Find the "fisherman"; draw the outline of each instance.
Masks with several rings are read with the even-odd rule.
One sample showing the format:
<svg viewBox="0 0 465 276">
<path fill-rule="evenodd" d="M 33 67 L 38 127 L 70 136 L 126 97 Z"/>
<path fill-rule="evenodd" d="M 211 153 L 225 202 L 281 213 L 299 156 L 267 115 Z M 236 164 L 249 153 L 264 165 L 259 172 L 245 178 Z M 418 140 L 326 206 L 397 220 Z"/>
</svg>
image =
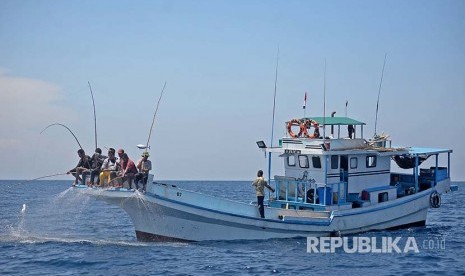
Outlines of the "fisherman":
<svg viewBox="0 0 465 276">
<path fill-rule="evenodd" d="M 319 127 L 318 123 L 314 123 L 314 132 L 313 137 L 318 138 L 320 137 Z"/>
<path fill-rule="evenodd" d="M 80 176 L 82 172 L 86 170 L 86 169 L 90 169 L 90 157 L 86 155 L 83 149 L 79 149 L 77 152 L 80 159 L 76 167 L 68 171 L 67 174 L 72 174 L 75 178 L 75 180 L 73 186 L 78 184 L 78 182 L 82 180 Z"/>
<path fill-rule="evenodd" d="M 352 125 L 348 125 L 348 135 L 350 139 L 354 139 L 352 138 L 355 131 L 354 126 Z"/>
<path fill-rule="evenodd" d="M 139 173 L 136 174 L 135 179 L 135 185 L 137 190 L 139 189 L 138 182 L 142 179 L 143 185 L 142 191 L 145 192 L 148 178 L 149 172 L 152 168 L 152 165 L 150 160 L 148 160 L 149 155 L 150 154 L 146 151 L 145 150 L 141 156 L 143 158 L 139 160 L 136 166 L 139 172 Z"/>
<path fill-rule="evenodd" d="M 128 156 L 125 152 L 121 155 L 120 166 L 119 170 L 117 174 L 118 178 L 119 187 L 123 187 L 123 184 L 126 180 L 128 183 L 128 189 L 132 189 L 132 181 L 134 177 L 138 172 L 136 167 L 134 163 Z"/>
<path fill-rule="evenodd" d="M 124 149 L 120 148 L 117 153 L 118 153 L 119 160 L 121 163 L 122 157 L 122 156 L 124 153 Z"/>
<path fill-rule="evenodd" d="M 261 218 L 265 218 L 264 211 L 264 207 L 263 203 L 265 195 L 264 192 L 264 187 L 266 187 L 273 192 L 275 191 L 272 187 L 268 185 L 267 181 L 263 178 L 263 172 L 264 171 L 260 170 L 257 173 L 257 178 L 252 184 L 252 186 L 255 186 L 257 199 L 258 206 Z"/>
<path fill-rule="evenodd" d="M 99 186 L 102 187 L 104 186 L 104 180 L 106 179 L 108 184 L 108 186 L 113 178 L 112 177 L 112 172 L 116 173 L 118 169 L 118 165 L 117 160 L 115 156 L 115 149 L 111 147 L 108 151 L 108 156 L 104 161 L 100 169 L 101 173 L 100 172 L 99 182 Z"/>
<path fill-rule="evenodd" d="M 90 175 L 90 182 L 88 186 L 93 186 L 94 184 L 94 179 L 97 175 L 97 184 L 98 186 L 100 181 L 99 178 L 101 167 L 103 163 L 107 156 L 103 156 L 100 148 L 96 148 L 95 152 L 92 157 L 91 160 L 91 169 L 87 170 L 82 173 L 83 177 L 83 181 L 85 184 L 85 180 L 88 175 Z"/>
</svg>

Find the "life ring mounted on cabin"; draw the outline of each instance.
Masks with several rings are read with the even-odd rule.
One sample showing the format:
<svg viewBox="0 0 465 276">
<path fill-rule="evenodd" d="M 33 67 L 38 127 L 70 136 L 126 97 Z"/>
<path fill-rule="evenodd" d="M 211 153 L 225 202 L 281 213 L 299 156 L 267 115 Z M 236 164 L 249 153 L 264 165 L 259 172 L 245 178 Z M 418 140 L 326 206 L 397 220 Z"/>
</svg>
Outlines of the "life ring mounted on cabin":
<svg viewBox="0 0 465 276">
<path fill-rule="evenodd" d="M 303 131 L 302 125 L 300 120 L 296 119 L 292 119 L 292 120 L 288 122 L 287 126 L 287 130 L 289 134 L 292 138 L 297 138 L 301 136 L 302 134 L 302 129 Z M 300 129 L 299 133 L 297 134 L 295 134 L 292 130 L 292 126 L 296 124 L 299 125 Z"/>
<path fill-rule="evenodd" d="M 293 119 L 287 123 L 287 130 L 289 134 L 292 138 L 298 138 L 300 137 L 313 139 L 319 137 L 319 126 L 318 122 L 315 121 L 310 119 L 311 120 L 305 120 L 303 123 L 301 120 L 297 119 Z M 292 130 L 292 126 L 295 126 L 298 125 L 300 129 L 298 134 L 295 134 Z M 308 134 L 308 130 L 312 125 L 315 129 L 315 130 L 313 134 Z"/>
</svg>

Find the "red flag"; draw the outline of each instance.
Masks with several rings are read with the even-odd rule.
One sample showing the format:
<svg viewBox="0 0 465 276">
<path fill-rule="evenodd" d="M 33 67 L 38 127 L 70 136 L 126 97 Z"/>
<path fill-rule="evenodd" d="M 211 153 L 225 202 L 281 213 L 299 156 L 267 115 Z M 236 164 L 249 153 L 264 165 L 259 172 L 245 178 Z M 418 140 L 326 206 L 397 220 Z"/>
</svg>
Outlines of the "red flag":
<svg viewBox="0 0 465 276">
<path fill-rule="evenodd" d="M 307 108 L 306 107 L 307 96 L 307 92 L 305 92 L 304 98 L 303 109 Z"/>
</svg>

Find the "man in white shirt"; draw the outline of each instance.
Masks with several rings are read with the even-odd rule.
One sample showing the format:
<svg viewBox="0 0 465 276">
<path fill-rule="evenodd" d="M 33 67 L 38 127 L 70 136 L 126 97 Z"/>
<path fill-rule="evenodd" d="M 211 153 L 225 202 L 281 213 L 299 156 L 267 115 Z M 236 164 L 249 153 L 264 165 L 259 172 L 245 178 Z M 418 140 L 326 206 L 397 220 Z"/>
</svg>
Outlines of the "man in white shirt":
<svg viewBox="0 0 465 276">
<path fill-rule="evenodd" d="M 148 178 L 149 172 L 152 168 L 152 165 L 150 160 L 148 160 L 149 154 L 146 150 L 142 155 L 142 159 L 141 159 L 137 162 L 137 166 L 136 166 L 139 172 L 140 173 L 136 174 L 135 181 L 136 189 L 140 189 L 138 184 L 141 179 L 143 183 L 143 186 L 142 191 L 145 192 L 146 190 L 146 186 Z"/>
</svg>

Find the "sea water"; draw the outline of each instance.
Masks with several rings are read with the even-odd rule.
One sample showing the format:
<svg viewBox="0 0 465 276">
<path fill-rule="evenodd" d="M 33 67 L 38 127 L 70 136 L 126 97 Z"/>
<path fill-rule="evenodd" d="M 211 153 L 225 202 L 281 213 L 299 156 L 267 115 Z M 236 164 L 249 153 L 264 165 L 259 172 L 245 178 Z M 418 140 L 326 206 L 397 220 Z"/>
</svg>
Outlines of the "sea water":
<svg viewBox="0 0 465 276">
<path fill-rule="evenodd" d="M 453 183 L 459 185 L 459 191 L 442 196 L 442 206 L 438 209 L 430 209 L 426 227 L 415 227 L 392 231 L 381 231 L 358 234 L 351 237 L 367 237 L 383 240 L 389 237 L 414 238 L 419 246 L 419 253 L 346 253 L 340 250 L 333 253 L 308 253 L 306 238 L 283 240 L 175 243 L 148 243 L 138 242 L 130 219 L 124 210 L 70 190 L 71 181 L 40 181 L 24 183 L 17 181 L 0 181 L 0 275 L 239 275 L 243 274 L 322 275 L 465 275 L 465 183 Z M 249 181 L 170 181 L 169 183 L 184 188 L 244 202 L 256 200 Z"/>
</svg>

